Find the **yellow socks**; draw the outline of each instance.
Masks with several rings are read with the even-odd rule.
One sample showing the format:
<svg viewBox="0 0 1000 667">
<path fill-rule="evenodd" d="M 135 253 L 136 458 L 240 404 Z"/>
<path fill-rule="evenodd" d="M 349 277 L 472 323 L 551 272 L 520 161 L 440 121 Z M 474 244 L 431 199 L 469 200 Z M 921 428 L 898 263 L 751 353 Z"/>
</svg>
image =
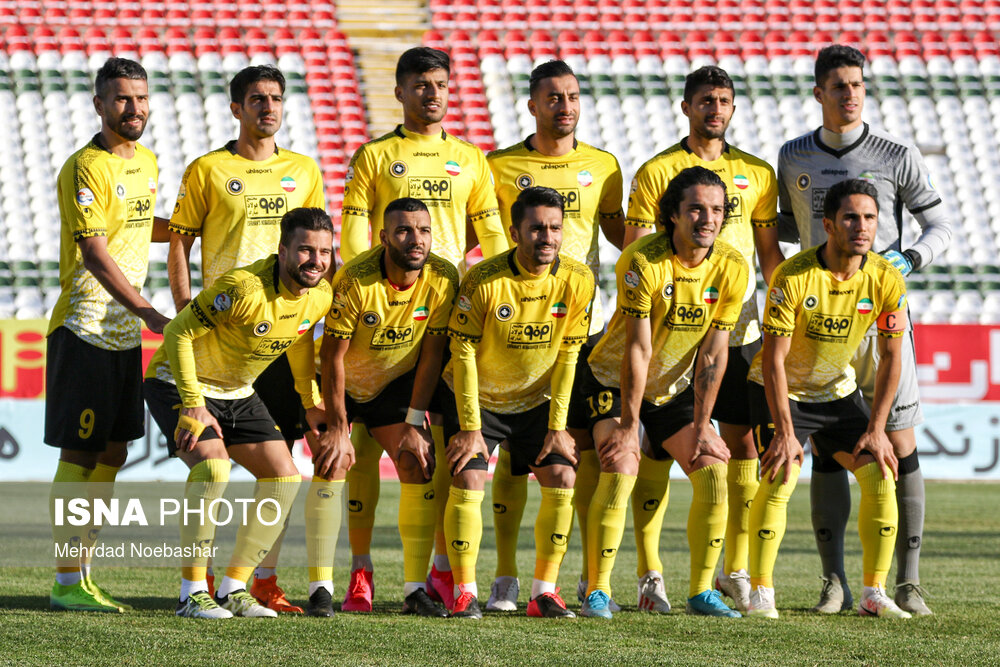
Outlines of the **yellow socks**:
<svg viewBox="0 0 1000 667">
<path fill-rule="evenodd" d="M 870 587 L 879 586 L 884 588 L 892 560 L 898 523 L 898 510 L 895 493 L 895 482 L 891 476 L 884 480 L 878 462 L 872 462 L 859 468 L 854 471 L 861 493 L 859 508 L 858 525 L 863 552 L 864 585 Z"/>
<path fill-rule="evenodd" d="M 305 502 L 305 532 L 309 581 L 312 582 L 332 580 L 337 540 L 341 528 L 343 492 L 345 484 L 344 480 L 328 481 L 315 475 L 311 480 Z"/>
<path fill-rule="evenodd" d="M 601 472 L 598 483 L 589 508 L 587 532 L 589 557 L 588 594 L 599 589 L 611 596 L 611 574 L 624 531 L 629 498 L 637 477 L 618 473 Z"/>
<path fill-rule="evenodd" d="M 556 584 L 560 567 L 567 550 L 568 540 L 573 518 L 573 489 L 565 489 L 541 487 L 541 502 L 535 525 L 535 546 L 536 556 L 534 578 L 539 581 Z M 515 576 L 498 574 L 497 576 Z"/>
<path fill-rule="evenodd" d="M 663 567 L 658 553 L 659 543 L 665 512 L 669 498 L 669 474 L 674 459 L 659 461 L 642 453 L 634 489 L 631 497 L 633 521 L 637 553 L 637 576 L 641 577 L 651 570 L 663 573 Z"/>
<path fill-rule="evenodd" d="M 247 522 L 238 529 L 233 554 L 225 576 L 240 582 L 246 582 L 259 562 L 267 554 L 284 525 L 284 521 L 291 509 L 302 479 L 298 474 L 284 477 L 258 479 L 255 488 L 255 502 L 252 510 L 248 505 Z"/>
<path fill-rule="evenodd" d="M 352 555 L 357 556 L 370 554 L 371 542 L 375 519 L 375 510 L 378 503 L 380 488 L 379 461 L 383 451 L 363 424 L 353 423 L 351 431 L 351 439 L 355 449 L 356 461 L 346 475 L 348 499 L 348 531 Z"/>
<path fill-rule="evenodd" d="M 690 554 L 689 598 L 706 591 L 712 590 L 715 571 L 722 548 L 726 525 L 727 506 L 726 463 L 717 463 L 692 472 L 689 476 L 692 486 L 693 495 L 687 523 L 687 532 Z"/>
<path fill-rule="evenodd" d="M 108 503 L 114 495 L 114 485 L 119 467 L 97 463 L 88 480 L 88 495 L 91 500 L 91 507 L 94 508 L 94 501 L 98 500 Z M 85 548 L 94 547 L 101 528 L 92 522 L 87 528 L 87 532 L 81 541 L 81 545 Z M 84 577 L 88 577 L 92 557 L 84 551 L 80 559 L 81 571 Z"/>
<path fill-rule="evenodd" d="M 435 495 L 435 551 L 438 557 L 435 558 L 437 570 L 442 571 L 443 561 L 447 561 L 447 540 L 445 539 L 444 518 L 451 485 L 451 476 L 447 461 L 446 450 L 447 443 L 445 438 L 443 425 L 430 425 L 435 454 L 435 469 L 431 479 Z M 449 565 L 443 569 L 450 569 Z"/>
<path fill-rule="evenodd" d="M 447 541 L 447 550 L 455 585 L 471 584 L 476 582 L 476 563 L 483 529 L 481 507 L 485 492 L 481 490 L 465 490 L 451 486 L 445 514 L 445 530 Z"/>
<path fill-rule="evenodd" d="M 596 450 L 590 449 L 579 452 L 579 462 L 575 480 L 573 502 L 577 515 L 582 547 L 582 560 L 581 579 L 586 580 L 589 576 L 589 565 L 587 541 L 587 527 L 589 506 L 597 486 L 600 473 L 599 459 Z"/>
<path fill-rule="evenodd" d="M 73 545 L 84 544 L 90 526 L 73 526 L 64 518 L 67 516 L 66 505 L 72 498 L 88 498 L 88 481 L 92 474 L 92 470 L 69 462 L 59 461 L 50 490 L 50 518 L 52 522 L 52 530 L 53 540 L 56 545 Z M 76 556 L 55 559 L 57 572 L 63 574 L 80 572 L 80 558 Z M 56 525 L 57 511 L 57 501 L 61 501 L 63 519 L 60 525 Z"/>
<path fill-rule="evenodd" d="M 726 574 L 748 569 L 749 517 L 751 505 L 759 486 L 757 474 L 758 466 L 758 459 L 739 459 L 731 458 L 727 467 L 728 507 L 728 517 L 726 526 L 724 562 L 723 571 Z"/>
<path fill-rule="evenodd" d="M 497 555 L 496 577 L 506 576 L 517 577 L 518 572 L 516 561 L 517 542 L 522 518 L 527 499 L 527 475 L 516 476 L 512 475 L 510 453 L 499 447 L 498 461 L 495 468 L 491 486 L 493 509 L 493 516 Z"/>
<path fill-rule="evenodd" d="M 784 466 L 778 472 L 774 482 L 768 481 L 771 472 L 763 472 L 758 491 L 751 505 L 749 521 L 749 572 L 751 576 L 751 590 L 760 585 L 773 588 L 773 573 L 779 547 L 785 531 L 787 522 L 787 506 L 800 474 L 800 466 L 792 463 L 788 484 L 782 484 Z"/>
<path fill-rule="evenodd" d="M 208 557 L 196 554 L 206 547 L 211 547 L 215 534 L 215 526 L 208 516 L 208 509 L 212 501 L 222 497 L 229 480 L 231 465 L 228 460 L 218 459 L 209 459 L 198 463 L 190 469 L 185 488 L 185 499 L 189 508 L 204 507 L 205 518 L 204 522 L 199 522 L 197 515 L 182 515 L 180 529 L 181 547 L 201 547 L 193 558 L 182 560 L 182 578 L 191 581 L 205 581 Z"/>
<path fill-rule="evenodd" d="M 423 583 L 427 575 L 428 566 L 434 543 L 433 535 L 436 511 L 436 502 L 433 481 L 422 484 L 414 484 L 400 483 L 400 499 L 398 515 L 398 527 L 403 548 L 404 566 L 404 583 Z"/>
</svg>

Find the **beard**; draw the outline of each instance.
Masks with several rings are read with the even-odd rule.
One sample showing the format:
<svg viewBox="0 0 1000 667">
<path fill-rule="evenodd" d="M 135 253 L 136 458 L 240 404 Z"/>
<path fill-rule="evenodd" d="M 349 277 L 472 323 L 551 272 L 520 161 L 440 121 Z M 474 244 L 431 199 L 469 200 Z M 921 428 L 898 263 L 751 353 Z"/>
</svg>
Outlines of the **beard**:
<svg viewBox="0 0 1000 667">
<path fill-rule="evenodd" d="M 325 272 L 320 273 L 318 277 L 314 279 L 307 275 L 304 271 L 311 270 L 317 270 L 322 268 L 315 264 L 307 263 L 294 267 L 294 270 L 289 270 L 289 274 L 295 282 L 304 287 L 309 288 L 315 287 L 323 278 Z"/>
<path fill-rule="evenodd" d="M 115 132 L 124 138 L 130 141 L 136 141 L 142 136 L 149 117 L 142 118 L 142 123 L 138 128 L 134 128 L 126 124 L 126 120 L 131 120 L 134 116 L 128 118 L 124 117 L 120 118 L 116 124 Z"/>
<path fill-rule="evenodd" d="M 402 251 L 389 243 L 387 250 L 391 261 L 400 268 L 406 271 L 418 271 L 423 267 L 427 259 L 426 251 L 423 256 L 418 259 L 411 258 Z"/>
</svg>

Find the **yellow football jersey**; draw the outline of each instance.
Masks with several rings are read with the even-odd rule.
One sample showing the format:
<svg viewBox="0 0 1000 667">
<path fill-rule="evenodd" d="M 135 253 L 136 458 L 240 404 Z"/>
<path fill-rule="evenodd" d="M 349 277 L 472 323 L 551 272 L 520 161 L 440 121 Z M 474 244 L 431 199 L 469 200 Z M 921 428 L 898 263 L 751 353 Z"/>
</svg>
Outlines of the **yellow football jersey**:
<svg viewBox="0 0 1000 667">
<path fill-rule="evenodd" d="M 608 330 L 590 354 L 589 363 L 596 379 L 606 386 L 619 387 L 621 363 L 626 350 L 626 317 L 650 320 L 652 349 L 644 395 L 645 400 L 655 405 L 667 403 L 689 386 L 699 345 L 710 327 L 732 331 L 739 315 L 748 277 L 747 264 L 736 250 L 724 242 L 716 241 L 706 257 L 697 267 L 689 268 L 679 262 L 674 253 L 671 240 L 665 230 L 642 238 L 627 247 L 616 264 L 617 300 L 618 307 L 610 322 Z"/>
<path fill-rule="evenodd" d="M 511 223 L 510 209 L 519 194 L 525 188 L 536 186 L 550 187 L 561 193 L 565 199 L 565 207 L 561 253 L 589 266 L 597 279 L 600 270 L 599 237 L 601 219 L 612 219 L 622 215 L 623 179 L 619 163 L 612 154 L 581 142 L 575 142 L 573 150 L 565 155 L 552 157 L 541 154 L 531 146 L 532 135 L 519 144 L 487 154 L 487 160 L 491 169 L 503 227 L 512 245 L 509 230 Z M 605 323 L 599 294 L 595 299 L 591 315 L 591 333 L 601 332 Z"/>
<path fill-rule="evenodd" d="M 850 362 L 871 325 L 876 322 L 879 335 L 894 337 L 902 335 L 907 326 L 905 285 L 902 275 L 880 255 L 870 252 L 863 258 L 860 270 L 846 281 L 838 281 L 827 268 L 821 256 L 822 245 L 802 251 L 781 263 L 772 276 L 762 327 L 766 334 L 791 337 L 791 346 L 785 361 L 789 398 L 803 402 L 827 402 L 848 396 L 857 388 L 855 372 Z M 763 385 L 762 355 L 759 351 L 750 365 L 749 380 Z"/>
<path fill-rule="evenodd" d="M 171 322 L 164 331 L 164 341 L 150 362 L 145 376 L 176 384 L 185 407 L 204 405 L 204 397 L 223 399 L 244 398 L 253 394 L 253 383 L 263 370 L 285 351 L 295 379 L 295 386 L 307 409 L 320 401 L 313 362 L 313 328 L 329 311 L 333 293 L 325 279 L 302 295 L 294 295 L 280 281 L 277 255 L 272 255 L 248 266 L 232 270 L 196 296 Z"/>
<path fill-rule="evenodd" d="M 126 161 L 100 146 L 98 135 L 65 162 L 59 174 L 57 188 L 61 222 L 60 251 L 60 294 L 51 316 L 48 333 L 63 325 L 87 343 L 106 350 L 127 350 L 141 345 L 141 320 L 116 301 L 86 268 L 77 242 L 86 237 L 107 236 L 107 251 L 130 284 L 139 292 L 145 282 L 152 231 L 158 175 L 156 158 L 151 151 L 136 143 L 134 157 Z"/>
<path fill-rule="evenodd" d="M 234 141 L 223 147 L 198 158 L 187 167 L 181 183 L 169 228 L 176 233 L 202 237 L 201 246 L 203 284 L 208 287 L 229 270 L 249 264 L 276 252 L 280 236 L 280 220 L 287 211 L 300 207 L 326 208 L 322 180 L 317 164 L 312 158 L 284 149 L 276 150 L 273 155 L 262 161 L 249 160 L 237 154 Z"/>
<path fill-rule="evenodd" d="M 458 301 L 452 311 L 449 327 L 454 355 L 456 342 L 463 340 L 475 344 L 480 407 L 501 414 L 514 414 L 524 412 L 548 400 L 553 368 L 561 348 L 578 348 L 587 340 L 589 324 L 589 307 L 594 291 L 594 276 L 586 265 L 564 256 L 552 263 L 550 271 L 536 277 L 528 273 L 516 259 L 516 249 L 477 264 L 462 281 Z M 446 366 L 443 376 L 450 389 L 454 390 L 454 357 Z"/>
<path fill-rule="evenodd" d="M 750 275 L 754 277 L 755 247 L 752 227 L 774 227 L 777 222 L 777 183 L 774 171 L 767 162 L 727 144 L 720 158 L 714 161 L 705 161 L 688 149 L 686 139 L 656 155 L 641 166 L 632 183 L 626 224 L 655 230 L 659 209 L 659 202 L 671 178 L 684 169 L 693 166 L 702 166 L 718 174 L 725 184 L 730 201 L 734 206 L 732 213 L 727 217 L 719 234 L 718 239 L 736 248 L 747 262 Z M 739 319 L 730 339 L 730 346 L 739 346 L 751 343 L 760 337 L 755 292 L 755 277 L 748 284 Z"/>
<path fill-rule="evenodd" d="M 431 215 L 434 253 L 458 267 L 462 266 L 466 249 L 466 221 L 471 219 L 485 258 L 507 250 L 508 246 L 501 224 L 486 158 L 479 148 L 445 133 L 429 136 L 409 132 L 400 125 L 394 131 L 361 146 L 352 158 L 345 180 L 340 253 L 345 263 L 374 245 L 378 245 L 385 207 L 397 198 L 410 197 L 424 201 Z"/>
<path fill-rule="evenodd" d="M 333 304 L 326 318 L 324 329 L 326 335 L 351 341 L 344 358 L 345 386 L 347 392 L 355 401 L 366 402 L 378 396 L 387 384 L 416 367 L 424 335 L 446 335 L 451 309 L 458 287 L 458 270 L 448 262 L 431 253 L 418 280 L 406 290 L 398 290 L 389 282 L 385 269 L 385 249 L 380 245 L 361 254 L 339 269 L 333 280 Z"/>
</svg>

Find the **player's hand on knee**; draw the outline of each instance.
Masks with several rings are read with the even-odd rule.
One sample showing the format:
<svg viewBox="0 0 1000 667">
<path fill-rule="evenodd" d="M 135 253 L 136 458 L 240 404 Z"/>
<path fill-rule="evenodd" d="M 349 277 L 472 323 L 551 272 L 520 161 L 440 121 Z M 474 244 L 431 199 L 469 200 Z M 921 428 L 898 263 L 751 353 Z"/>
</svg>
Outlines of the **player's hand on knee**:
<svg viewBox="0 0 1000 667">
<path fill-rule="evenodd" d="M 489 452 L 480 430 L 473 431 L 461 431 L 451 438 L 446 450 L 449 466 L 453 474 L 461 472 L 469 462 L 473 460 L 477 455 L 481 455 L 488 460 Z"/>
<path fill-rule="evenodd" d="M 326 478 L 335 470 L 348 470 L 355 463 L 355 452 L 348 433 L 343 431 L 335 430 L 329 430 L 319 434 L 314 449 L 311 442 L 310 444 L 313 454 L 314 471 L 316 475 Z"/>
<path fill-rule="evenodd" d="M 200 436 L 205 430 L 210 428 L 214 430 L 216 435 L 221 438 L 222 429 L 215 418 L 204 405 L 190 408 L 182 408 L 180 412 L 181 417 L 174 435 L 175 443 L 179 450 L 188 452 L 194 450 Z"/>
<path fill-rule="evenodd" d="M 866 452 L 872 455 L 881 468 L 883 479 L 888 479 L 890 471 L 894 480 L 898 479 L 898 460 L 891 442 L 883 430 L 865 431 L 858 441 L 852 453 L 855 461 Z"/>
<path fill-rule="evenodd" d="M 761 466 L 762 474 L 770 470 L 769 481 L 773 482 L 776 478 L 779 470 L 784 469 L 782 484 L 787 483 L 790 477 L 790 468 L 793 463 L 801 466 L 804 459 L 804 449 L 793 433 L 781 433 L 776 431 L 766 451 L 761 458 Z"/>
<path fill-rule="evenodd" d="M 710 423 L 700 427 L 692 423 L 687 428 L 694 430 L 694 438 L 695 444 L 689 464 L 694 465 L 697 459 L 702 456 L 708 456 L 727 463 L 732 456 L 725 442 Z"/>
<path fill-rule="evenodd" d="M 404 454 L 409 453 L 418 463 L 425 478 L 429 479 L 433 473 L 435 461 L 433 455 L 433 441 L 429 430 L 423 427 L 418 427 L 408 424 L 404 424 L 396 459 L 397 466 L 399 465 Z"/>
<path fill-rule="evenodd" d="M 597 444 L 598 454 L 602 467 L 608 467 L 613 465 L 621 459 L 631 456 L 638 462 L 640 454 L 638 434 L 636 428 L 618 424 L 611 432 L 608 438 Z"/>
<path fill-rule="evenodd" d="M 551 454 L 556 454 L 570 461 L 572 465 L 576 465 L 578 460 L 575 443 L 572 437 L 564 430 L 549 430 L 545 437 L 542 448 L 534 463 L 536 466 L 540 466 L 545 458 Z"/>
</svg>

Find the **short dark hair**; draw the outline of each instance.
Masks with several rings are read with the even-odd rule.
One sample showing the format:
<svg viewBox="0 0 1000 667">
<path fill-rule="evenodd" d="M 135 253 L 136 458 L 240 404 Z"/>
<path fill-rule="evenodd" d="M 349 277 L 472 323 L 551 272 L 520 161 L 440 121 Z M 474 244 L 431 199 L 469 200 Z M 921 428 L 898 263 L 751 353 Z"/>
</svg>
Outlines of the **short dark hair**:
<svg viewBox="0 0 1000 667">
<path fill-rule="evenodd" d="M 230 94 L 231 102 L 242 105 L 244 103 L 247 91 L 253 83 L 260 81 L 274 81 L 278 83 L 283 95 L 285 90 L 285 77 L 278 68 L 270 65 L 254 65 L 245 68 L 234 76 L 230 84 Z"/>
<path fill-rule="evenodd" d="M 815 63 L 814 74 L 816 85 L 822 87 L 829 72 L 842 67 L 857 67 L 863 70 L 866 60 L 864 55 L 857 49 L 848 45 L 837 44 L 824 47 L 819 52 Z"/>
<path fill-rule="evenodd" d="M 571 67 L 565 62 L 561 60 L 550 60 L 539 65 L 532 70 L 529 81 L 529 96 L 533 96 L 543 80 L 550 78 L 559 77 L 569 75 L 576 76 Z"/>
<path fill-rule="evenodd" d="M 421 74 L 436 69 L 444 69 L 450 75 L 451 68 L 449 55 L 443 51 L 424 46 L 412 48 L 406 51 L 398 58 L 395 74 L 396 85 L 402 85 L 404 78 L 411 74 Z"/>
<path fill-rule="evenodd" d="M 828 190 L 825 196 L 823 204 L 823 217 L 834 221 L 842 203 L 845 198 L 855 194 L 867 195 L 874 200 L 877 212 L 879 208 L 877 190 L 873 184 L 866 180 L 860 179 L 847 179 L 837 183 Z"/>
<path fill-rule="evenodd" d="M 280 223 L 281 230 L 280 245 L 287 246 L 297 229 L 304 229 L 310 231 L 329 231 L 332 235 L 334 231 L 331 219 L 324 209 L 313 207 L 300 207 L 288 211 L 283 216 Z"/>
<path fill-rule="evenodd" d="M 387 218 L 390 213 L 395 212 L 429 212 L 425 203 L 418 199 L 410 197 L 403 197 L 394 200 L 387 205 L 384 211 L 383 219 Z"/>
<path fill-rule="evenodd" d="M 659 201 L 659 212 L 658 221 L 670 235 L 675 227 L 671 217 L 679 213 L 681 202 L 684 198 L 685 192 L 689 187 L 700 185 L 720 187 L 723 191 L 725 203 L 724 208 L 727 217 L 732 211 L 734 206 L 729 200 L 725 183 L 715 172 L 700 166 L 693 166 L 683 170 L 670 180 L 666 189 Z"/>
<path fill-rule="evenodd" d="M 511 220 L 514 227 L 519 227 L 525 216 L 527 208 L 539 207 L 540 206 L 560 209 L 561 214 L 565 212 L 565 199 L 560 193 L 549 187 L 534 186 L 527 188 L 520 192 L 517 198 L 511 207 Z"/>
<path fill-rule="evenodd" d="M 96 75 L 95 82 L 95 92 L 98 98 L 104 98 L 108 91 L 108 85 L 111 80 L 118 79 L 147 80 L 146 70 L 138 62 L 128 59 L 116 57 L 111 57 L 101 66 Z"/>
<path fill-rule="evenodd" d="M 685 79 L 685 85 L 683 95 L 684 101 L 690 104 L 696 91 L 703 86 L 711 86 L 714 88 L 727 88 L 735 94 L 735 89 L 734 84 L 731 78 L 725 70 L 717 66 L 709 65 L 700 68 L 688 74 Z"/>
</svg>

